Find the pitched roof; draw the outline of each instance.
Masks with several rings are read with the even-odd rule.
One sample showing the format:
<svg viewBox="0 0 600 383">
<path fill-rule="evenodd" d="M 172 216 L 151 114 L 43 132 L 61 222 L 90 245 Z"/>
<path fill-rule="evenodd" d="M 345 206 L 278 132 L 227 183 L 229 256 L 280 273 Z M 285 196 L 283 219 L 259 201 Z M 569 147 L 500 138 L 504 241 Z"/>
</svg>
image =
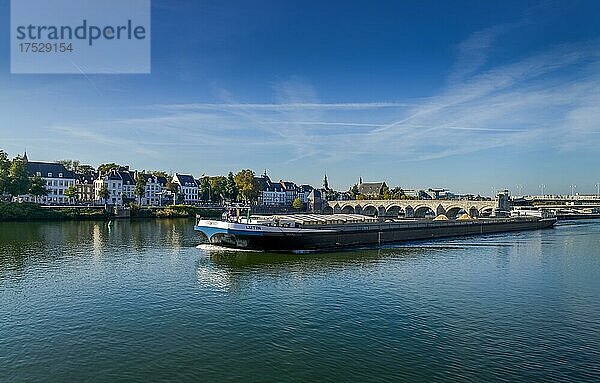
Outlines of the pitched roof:
<svg viewBox="0 0 600 383">
<path fill-rule="evenodd" d="M 76 179 L 78 180 L 80 184 L 93 184 L 96 177 L 94 174 L 75 174 Z"/>
<path fill-rule="evenodd" d="M 131 185 L 135 184 L 135 182 L 134 178 L 129 171 L 119 171 L 118 174 L 122 180 L 124 184 L 128 184 Z"/>
<path fill-rule="evenodd" d="M 157 180 L 158 183 L 162 186 L 166 186 L 167 182 L 167 178 L 163 176 L 156 176 Z"/>
<path fill-rule="evenodd" d="M 268 176 L 262 176 L 260 177 L 254 177 L 255 182 L 258 184 L 258 190 L 261 191 L 266 191 L 272 184 Z"/>
<path fill-rule="evenodd" d="M 279 192 L 284 192 L 285 190 L 283 186 L 279 183 L 271 183 L 273 184 L 269 185 L 266 191 Z"/>
<path fill-rule="evenodd" d="M 371 182 L 369 183 L 362 183 L 358 185 L 359 193 L 365 195 L 376 195 L 380 194 L 381 190 L 384 186 L 386 186 L 385 182 Z"/>
<path fill-rule="evenodd" d="M 40 177 L 51 178 L 62 178 L 75 179 L 74 173 L 66 169 L 64 165 L 58 163 L 36 162 L 28 161 L 26 164 L 26 170 L 29 176 L 35 176 L 39 173 Z M 62 174 L 62 177 L 59 176 Z"/>
<path fill-rule="evenodd" d="M 174 182 L 179 184 L 182 186 L 191 186 L 189 187 L 197 186 L 196 181 L 192 175 L 178 174 L 176 173 L 174 177 Z"/>
<path fill-rule="evenodd" d="M 281 179 L 280 183 L 285 190 L 288 191 L 292 191 L 297 189 L 297 187 L 295 183 L 287 181 L 282 181 Z"/>
<path fill-rule="evenodd" d="M 107 179 L 110 180 L 118 181 L 122 181 L 122 179 L 119 174 L 115 171 L 111 171 L 107 176 Z"/>
<path fill-rule="evenodd" d="M 299 186 L 299 191 L 306 193 L 307 193 L 311 192 L 314 188 L 310 185 L 306 184 L 304 184 Z"/>
</svg>

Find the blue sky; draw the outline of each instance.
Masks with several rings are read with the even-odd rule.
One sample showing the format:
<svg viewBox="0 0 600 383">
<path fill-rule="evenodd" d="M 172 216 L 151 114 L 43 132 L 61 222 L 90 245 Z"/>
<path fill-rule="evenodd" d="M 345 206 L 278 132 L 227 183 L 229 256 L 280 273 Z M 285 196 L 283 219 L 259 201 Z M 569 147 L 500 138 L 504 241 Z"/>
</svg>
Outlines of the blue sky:
<svg viewBox="0 0 600 383">
<path fill-rule="evenodd" d="M 246 168 L 302 183 L 320 184 L 326 171 L 334 188 L 346 189 L 358 180 L 382 180 L 405 187 L 446 187 L 459 192 L 490 194 L 492 189 L 524 187 L 527 192 L 535 194 L 544 183 L 548 192 L 565 193 L 575 183 L 579 193 L 593 193 L 600 178 L 600 3 L 593 1 L 414 1 L 375 2 L 271 1 L 152 1 L 152 75 L 11 75 L 9 51 L 9 0 L 0 0 L 0 54 L 0 147 L 13 155 L 27 150 L 31 160 L 54 160 L 71 157 L 93 165 L 113 161 L 139 168 L 207 174 L 220 174 Z"/>
</svg>

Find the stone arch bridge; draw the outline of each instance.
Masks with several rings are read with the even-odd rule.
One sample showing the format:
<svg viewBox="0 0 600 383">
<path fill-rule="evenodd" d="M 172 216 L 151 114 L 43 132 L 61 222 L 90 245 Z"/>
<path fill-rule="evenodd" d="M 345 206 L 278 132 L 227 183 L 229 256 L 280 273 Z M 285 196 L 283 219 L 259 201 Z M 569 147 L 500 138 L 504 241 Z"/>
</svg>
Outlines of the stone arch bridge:
<svg viewBox="0 0 600 383">
<path fill-rule="evenodd" d="M 446 215 L 450 219 L 456 218 L 459 214 L 466 213 L 473 217 L 493 215 L 498 208 L 498 200 L 482 201 L 458 200 L 349 200 L 347 201 L 328 201 L 328 205 L 325 209 L 325 213 L 361 214 L 386 218 L 397 218 L 402 216 L 406 218 L 422 218 L 428 216 L 436 216 L 442 214 Z"/>
</svg>

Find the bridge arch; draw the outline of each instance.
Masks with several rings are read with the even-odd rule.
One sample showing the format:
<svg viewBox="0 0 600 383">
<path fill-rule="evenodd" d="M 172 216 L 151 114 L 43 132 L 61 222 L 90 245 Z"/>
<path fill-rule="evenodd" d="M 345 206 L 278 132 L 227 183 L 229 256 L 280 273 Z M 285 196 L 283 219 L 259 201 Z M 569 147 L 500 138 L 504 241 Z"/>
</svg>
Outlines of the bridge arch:
<svg viewBox="0 0 600 383">
<path fill-rule="evenodd" d="M 404 210 L 405 212 L 405 217 L 408 218 L 413 218 L 414 216 L 414 209 L 411 205 L 407 205 Z"/>
<path fill-rule="evenodd" d="M 414 208 L 414 216 L 418 218 L 424 218 L 429 216 L 433 218 L 436 214 L 436 213 L 430 206 L 426 205 L 421 205 Z"/>
<path fill-rule="evenodd" d="M 334 213 L 334 209 L 330 206 L 326 206 L 323 210 L 323 213 L 326 214 L 332 214 Z"/>
<path fill-rule="evenodd" d="M 362 209 L 362 214 L 364 215 L 373 216 L 377 216 L 378 214 L 378 207 L 377 209 L 374 205 L 368 204 L 369 205 L 365 205 Z"/>
<path fill-rule="evenodd" d="M 391 205 L 389 206 L 388 206 L 385 213 L 387 217 L 388 216 L 394 218 L 398 218 L 401 214 L 405 214 L 404 209 L 402 209 L 402 207 L 398 205 Z"/>
<path fill-rule="evenodd" d="M 462 214 L 466 212 L 466 211 L 463 207 L 459 206 L 450 206 L 446 211 L 446 216 L 450 219 L 455 219 Z"/>
<path fill-rule="evenodd" d="M 344 214 L 354 214 L 355 212 L 355 208 L 351 205 L 346 205 L 341 208 L 341 212 Z"/>
<path fill-rule="evenodd" d="M 479 217 L 479 211 L 475 206 L 471 206 L 468 210 L 469 215 L 473 218 L 475 218 Z"/>
</svg>

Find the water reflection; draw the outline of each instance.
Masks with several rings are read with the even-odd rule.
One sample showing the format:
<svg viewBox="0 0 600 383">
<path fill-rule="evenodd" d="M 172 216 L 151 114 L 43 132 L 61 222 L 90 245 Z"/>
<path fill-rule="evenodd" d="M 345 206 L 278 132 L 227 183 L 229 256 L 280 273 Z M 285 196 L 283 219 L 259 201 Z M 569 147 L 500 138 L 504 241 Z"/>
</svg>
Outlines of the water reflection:
<svg viewBox="0 0 600 383">
<path fill-rule="evenodd" d="M 184 248 L 197 245 L 192 221 L 186 219 L 166 220 L 128 221 L 114 221 L 110 223 L 103 221 L 39 222 L 0 222 L 0 276 L 8 273 L 15 278 L 20 278 L 28 267 L 53 267 L 61 263 L 74 261 L 78 258 L 91 256 L 95 260 L 105 257 L 121 257 L 133 253 L 139 253 L 158 248 L 177 254 Z"/>
<path fill-rule="evenodd" d="M 599 381 L 590 377 L 596 373 L 600 303 L 597 246 L 600 240 L 600 225 L 560 226 L 555 230 L 418 242 L 386 247 L 329 253 L 283 254 L 232 251 L 200 245 L 191 220 L 149 221 L 84 222 L 0 224 L 0 381 L 73 381 L 97 381 L 99 371 L 111 371 L 111 377 L 140 382 L 174 379 L 192 381 L 262 380 L 275 381 L 368 381 L 378 376 L 382 381 L 454 382 L 459 381 Z"/>
</svg>

